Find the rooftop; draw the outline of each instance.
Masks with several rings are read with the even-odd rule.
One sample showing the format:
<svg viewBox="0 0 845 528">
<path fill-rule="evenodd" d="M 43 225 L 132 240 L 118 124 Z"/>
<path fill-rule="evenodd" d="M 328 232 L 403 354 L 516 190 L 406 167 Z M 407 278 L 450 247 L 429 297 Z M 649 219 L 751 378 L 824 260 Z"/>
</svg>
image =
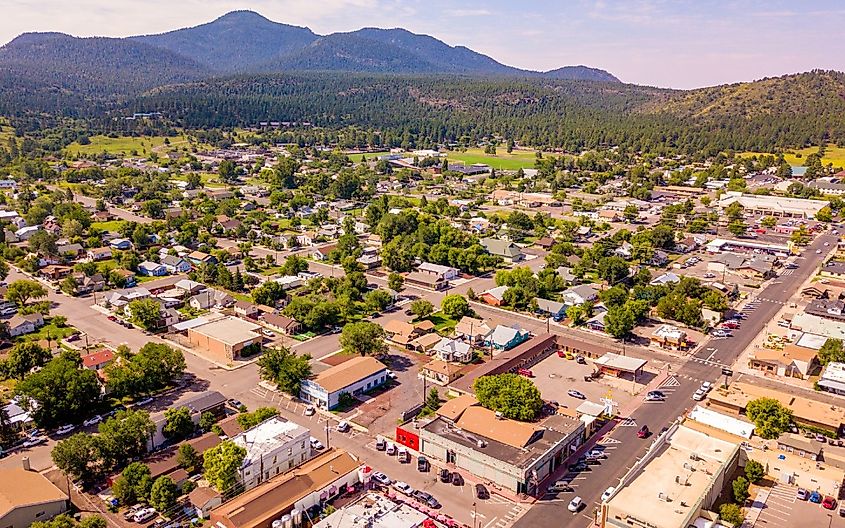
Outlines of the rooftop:
<svg viewBox="0 0 845 528">
<path fill-rule="evenodd" d="M 626 356 L 608 352 L 599 358 L 595 360 L 595 364 L 599 366 L 628 372 L 634 372 L 641 369 L 647 364 L 647 360 Z"/>
<path fill-rule="evenodd" d="M 212 321 L 190 329 L 192 331 L 224 343 L 230 345 L 236 345 L 240 343 L 261 337 L 260 332 L 261 326 L 235 317 L 227 317 Z"/>
<path fill-rule="evenodd" d="M 833 427 L 839 427 L 845 423 L 845 409 L 835 406 L 768 388 L 741 382 L 733 382 L 727 390 L 720 388 L 712 391 L 708 397 L 711 402 L 731 407 L 744 409 L 748 402 L 763 397 L 776 399 L 783 405 L 789 407 L 793 412 L 794 417 L 799 420 L 808 421 Z"/>
<path fill-rule="evenodd" d="M 335 392 L 347 387 L 360 380 L 384 370 L 386 370 L 386 366 L 382 363 L 374 358 L 367 356 L 362 357 L 356 357 L 332 367 L 318 374 L 314 380 L 318 384 L 329 393 Z"/>
<path fill-rule="evenodd" d="M 275 450 L 304 435 L 309 435 L 309 430 L 298 424 L 277 417 L 273 417 L 232 438 L 233 442 L 245 448 L 247 453 L 242 465 L 245 468 L 263 455 L 268 455 Z"/>
<path fill-rule="evenodd" d="M 395 502 L 383 495 L 373 494 L 365 496 L 330 515 L 313 526 L 313 528 L 414 528 L 423 525 L 424 521 L 429 520 L 428 516 L 413 508 L 400 502 Z"/>
<path fill-rule="evenodd" d="M 67 495 L 41 474 L 33 471 L 27 471 L 21 468 L 13 469 L 0 469 L 0 517 L 4 516 L 16 508 L 31 505 L 35 505 L 67 500 Z"/>
</svg>

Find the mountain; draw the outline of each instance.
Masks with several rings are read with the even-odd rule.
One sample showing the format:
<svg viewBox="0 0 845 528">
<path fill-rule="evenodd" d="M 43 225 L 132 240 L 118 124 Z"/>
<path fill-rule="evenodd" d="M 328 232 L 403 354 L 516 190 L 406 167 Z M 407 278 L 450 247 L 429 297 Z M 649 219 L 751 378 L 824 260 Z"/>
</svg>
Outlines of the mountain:
<svg viewBox="0 0 845 528">
<path fill-rule="evenodd" d="M 153 87 L 185 82 L 210 76 L 208 68 L 188 58 L 173 52 L 131 40 L 114 38 L 79 38 L 60 33 L 25 33 L 0 48 L 0 73 L 5 77 L 19 77 L 28 79 L 30 83 L 91 95 L 110 96 L 145 90 Z"/>
<path fill-rule="evenodd" d="M 542 73 L 544 77 L 554 79 L 579 80 L 609 82 L 621 82 L 618 78 L 606 71 L 599 69 L 581 65 L 577 66 L 567 66 Z"/>
<path fill-rule="evenodd" d="M 209 23 L 156 35 L 130 37 L 131 40 L 162 48 L 189 58 L 221 72 L 253 71 L 256 66 L 266 63 L 279 56 L 298 52 L 319 38 L 316 34 L 307 28 L 273 22 L 255 12 L 247 11 L 233 11 Z"/>
</svg>

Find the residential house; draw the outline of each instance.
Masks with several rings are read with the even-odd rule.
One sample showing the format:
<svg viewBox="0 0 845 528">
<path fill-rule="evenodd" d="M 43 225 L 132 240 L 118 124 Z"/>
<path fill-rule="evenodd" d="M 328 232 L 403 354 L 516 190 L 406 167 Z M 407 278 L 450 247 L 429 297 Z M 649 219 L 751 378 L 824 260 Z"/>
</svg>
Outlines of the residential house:
<svg viewBox="0 0 845 528">
<path fill-rule="evenodd" d="M 189 262 L 179 256 L 171 255 L 164 255 L 160 257 L 160 263 L 164 266 L 168 273 L 173 274 L 186 273 L 190 271 L 192 266 Z"/>
<path fill-rule="evenodd" d="M 192 296 L 197 294 L 207 289 L 206 285 L 198 282 L 187 279 L 181 279 L 174 284 L 174 288 L 180 292 L 184 296 Z"/>
<path fill-rule="evenodd" d="M 566 313 L 566 305 L 560 302 L 537 297 L 535 300 L 537 307 L 535 311 L 538 315 L 545 317 L 550 317 L 557 321 L 559 321 L 565 317 Z"/>
<path fill-rule="evenodd" d="M 356 262 L 362 266 L 364 270 L 371 270 L 376 268 L 380 266 L 382 262 L 381 257 L 377 253 L 370 252 L 372 253 L 365 253 L 356 259 Z"/>
<path fill-rule="evenodd" d="M 46 278 L 52 281 L 57 281 L 65 278 L 73 272 L 73 268 L 68 266 L 56 265 L 49 265 L 45 267 L 40 269 L 39 273 Z"/>
<path fill-rule="evenodd" d="M 260 317 L 265 324 L 273 329 L 286 335 L 293 335 L 299 333 L 301 329 L 301 324 L 295 320 L 289 317 L 283 315 L 270 313 L 266 313 Z"/>
<path fill-rule="evenodd" d="M 553 238 L 549 237 L 543 237 L 538 239 L 534 243 L 534 245 L 542 249 L 547 250 L 551 249 L 555 242 Z"/>
<path fill-rule="evenodd" d="M 414 338 L 416 338 L 419 334 L 418 330 L 410 323 L 396 319 L 392 319 L 384 323 L 383 327 L 388 338 L 393 342 L 404 347 L 408 346 Z"/>
<path fill-rule="evenodd" d="M 39 313 L 33 313 L 35 314 L 20 315 L 16 314 L 12 318 L 8 320 L 8 334 L 12 337 L 33 333 L 44 325 L 43 316 Z"/>
<path fill-rule="evenodd" d="M 57 253 L 64 258 L 74 260 L 83 254 L 84 250 L 81 244 L 77 243 L 70 243 L 57 246 Z"/>
<path fill-rule="evenodd" d="M 605 333 L 606 331 L 606 325 L 605 320 L 607 313 L 606 311 L 601 311 L 586 321 L 584 324 L 585 327 L 593 331 Z"/>
<path fill-rule="evenodd" d="M 574 286 L 562 292 L 562 296 L 566 305 L 573 306 L 595 301 L 598 297 L 598 291 L 591 285 L 585 284 L 583 285 Z"/>
<path fill-rule="evenodd" d="M 762 347 L 754 350 L 749 359 L 749 367 L 780 377 L 790 377 L 802 379 L 807 379 L 815 370 L 818 365 L 817 350 L 793 344 L 789 344 L 781 350 Z"/>
<path fill-rule="evenodd" d="M 574 283 L 578 278 L 572 273 L 572 269 L 564 266 L 559 266 L 556 271 L 559 277 L 560 277 L 569 284 Z"/>
<path fill-rule="evenodd" d="M 311 255 L 315 260 L 320 261 L 324 261 L 328 259 L 330 253 L 337 248 L 337 244 L 331 244 L 316 248 L 311 251 Z"/>
<path fill-rule="evenodd" d="M 520 262 L 524 259 L 524 255 L 519 247 L 511 241 L 492 238 L 483 238 L 479 242 L 489 254 L 501 257 L 505 262 L 512 263 Z"/>
<path fill-rule="evenodd" d="M 489 305 L 494 306 L 501 306 L 504 302 L 503 298 L 505 293 L 509 288 L 506 286 L 499 286 L 494 288 L 487 290 L 483 292 L 479 295 L 479 299 Z"/>
<path fill-rule="evenodd" d="M 367 356 L 362 357 L 358 356 L 330 368 L 320 373 L 313 378 L 302 381 L 300 396 L 303 400 L 308 401 L 322 408 L 330 410 L 338 406 L 341 394 L 346 393 L 354 397 L 379 387 L 389 380 L 386 366 L 374 358 Z"/>
<path fill-rule="evenodd" d="M 114 360 L 114 352 L 110 349 L 106 348 L 102 348 L 85 354 L 81 358 L 83 367 L 90 370 L 97 371 L 103 369 Z"/>
<path fill-rule="evenodd" d="M 655 250 L 651 258 L 648 262 L 649 265 L 657 267 L 661 267 L 666 265 L 669 260 L 668 255 L 666 252 L 659 250 Z"/>
<path fill-rule="evenodd" d="M 483 342 L 486 337 L 490 334 L 492 330 L 484 320 L 470 317 L 464 315 L 458 322 L 455 328 L 455 335 L 457 339 L 463 340 L 473 344 L 478 344 Z"/>
<path fill-rule="evenodd" d="M 111 269 L 110 273 L 115 275 L 120 278 L 123 282 L 124 287 L 130 288 L 136 285 L 136 276 L 133 271 L 121 268 Z"/>
<path fill-rule="evenodd" d="M 128 250 L 132 248 L 132 243 L 129 239 L 123 238 L 115 238 L 109 242 L 110 249 L 123 250 Z"/>
<path fill-rule="evenodd" d="M 41 230 L 41 226 L 27 226 L 19 229 L 14 232 L 17 241 L 27 241 L 33 235 L 40 230 Z"/>
<path fill-rule="evenodd" d="M 135 300 L 145 299 L 151 296 L 150 291 L 145 288 L 139 287 L 110 291 L 105 297 L 102 302 L 107 305 L 112 307 L 116 311 L 121 310 L 131 302 Z"/>
<path fill-rule="evenodd" d="M 408 348 L 417 352 L 427 354 L 434 354 L 434 348 L 439 342 L 441 338 L 437 333 L 427 333 L 413 339 L 408 345 Z"/>
<path fill-rule="evenodd" d="M 446 362 L 439 359 L 435 359 L 420 366 L 419 371 L 419 377 L 424 378 L 438 385 L 447 386 L 460 377 L 461 366 Z"/>
<path fill-rule="evenodd" d="M 417 271 L 406 274 L 405 279 L 406 284 L 417 286 L 431 290 L 438 291 L 448 288 L 449 284 L 447 280 L 443 278 L 443 276 L 436 274 Z"/>
<path fill-rule="evenodd" d="M 142 261 L 138 266 L 138 273 L 145 276 L 162 276 L 167 275 L 167 271 L 166 267 L 162 264 L 149 261 Z"/>
<path fill-rule="evenodd" d="M 672 272 L 667 272 L 662 274 L 650 281 L 650 285 L 654 286 L 657 285 L 663 285 L 676 284 L 680 282 L 680 277 L 676 274 Z"/>
<path fill-rule="evenodd" d="M 699 244 L 697 240 L 693 236 L 689 236 L 680 241 L 675 244 L 675 249 L 682 253 L 688 253 L 698 248 Z"/>
<path fill-rule="evenodd" d="M 222 504 L 222 495 L 217 491 L 210 487 L 198 487 L 189 493 L 188 500 L 195 511 L 197 517 L 201 519 L 206 519 L 211 511 Z"/>
<path fill-rule="evenodd" d="M 245 301 L 237 300 L 234 305 L 233 308 L 236 315 L 247 318 L 257 318 L 260 312 L 258 305 Z"/>
<path fill-rule="evenodd" d="M 460 276 L 460 271 L 456 268 L 427 262 L 423 262 L 417 267 L 417 271 L 420 272 L 435 275 L 441 277 L 447 281 L 455 279 Z"/>
<path fill-rule="evenodd" d="M 21 468 L 0 469 L 0 525 L 4 528 L 27 528 L 37 522 L 45 522 L 67 511 L 69 503 L 68 495 L 55 485 L 45 476 L 38 472 Z"/>
<path fill-rule="evenodd" d="M 522 343 L 530 338 L 530 334 L 527 330 L 501 325 L 497 325 L 485 340 L 485 345 L 501 351 L 508 350 Z"/>
<path fill-rule="evenodd" d="M 188 261 L 195 266 L 198 266 L 202 264 L 217 264 L 218 261 L 216 257 L 207 253 L 200 251 L 193 251 L 186 256 Z"/>
<path fill-rule="evenodd" d="M 472 360 L 473 354 L 471 344 L 448 338 L 440 338 L 433 349 L 436 356 L 443 362 L 456 362 L 467 363 Z M 434 334 L 426 334 L 429 335 L 436 335 Z"/>
<path fill-rule="evenodd" d="M 105 260 L 112 258 L 112 249 L 109 247 L 102 247 L 98 248 L 92 248 L 87 250 L 86 255 L 87 260 L 94 262 Z"/>
<path fill-rule="evenodd" d="M 76 281 L 77 286 L 76 291 L 76 295 L 83 295 L 104 290 L 107 282 L 101 273 L 95 273 L 94 275 L 88 276 L 83 273 L 76 273 L 72 275 Z"/>
<path fill-rule="evenodd" d="M 199 310 L 207 310 L 213 308 L 225 308 L 231 306 L 235 303 L 235 299 L 228 293 L 212 289 L 206 289 L 193 296 L 188 300 L 188 304 L 193 308 Z"/>
</svg>

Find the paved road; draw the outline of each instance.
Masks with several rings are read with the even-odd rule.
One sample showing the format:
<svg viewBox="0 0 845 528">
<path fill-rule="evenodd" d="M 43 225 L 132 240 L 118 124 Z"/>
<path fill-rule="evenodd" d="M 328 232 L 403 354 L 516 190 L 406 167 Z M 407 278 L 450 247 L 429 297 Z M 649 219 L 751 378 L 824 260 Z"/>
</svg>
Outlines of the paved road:
<svg viewBox="0 0 845 528">
<path fill-rule="evenodd" d="M 811 245 L 797 261 L 799 268 L 770 282 L 746 311 L 747 318 L 731 338 L 723 339 L 709 339 L 689 361 L 671 376 L 660 388 L 668 396 L 664 403 L 644 402 L 627 420 L 623 420 L 602 442 L 603 448 L 608 454 L 608 459 L 601 466 L 592 466 L 592 470 L 581 474 L 566 474 L 561 477 L 570 480 L 576 492 L 554 497 L 550 495 L 541 500 L 516 524 L 517 528 L 531 528 L 535 526 L 586 526 L 592 521 L 594 508 L 598 506 L 599 497 L 607 487 L 617 485 L 619 481 L 644 453 L 650 441 L 636 438 L 636 432 L 643 424 L 656 433 L 695 404 L 691 397 L 702 381 L 714 382 L 721 379 L 721 366 L 730 366 L 742 352 L 766 326 L 803 283 L 817 270 L 825 254 L 836 245 L 836 236 L 824 233 Z M 577 494 L 589 505 L 575 516 L 566 509 L 569 500 Z M 823 254 L 815 254 L 816 249 L 821 249 Z M 824 248 L 824 242 L 830 243 L 830 247 Z"/>
</svg>

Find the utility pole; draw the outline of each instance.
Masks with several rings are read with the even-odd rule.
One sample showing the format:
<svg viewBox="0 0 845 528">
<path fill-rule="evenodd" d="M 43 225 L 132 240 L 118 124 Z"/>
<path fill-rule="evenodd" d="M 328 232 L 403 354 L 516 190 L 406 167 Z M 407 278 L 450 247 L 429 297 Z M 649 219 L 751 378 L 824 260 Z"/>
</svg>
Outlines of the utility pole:
<svg viewBox="0 0 845 528">
<path fill-rule="evenodd" d="M 325 428 L 326 432 L 326 449 L 330 449 L 330 425 L 327 421 L 326 424 Z"/>
</svg>

